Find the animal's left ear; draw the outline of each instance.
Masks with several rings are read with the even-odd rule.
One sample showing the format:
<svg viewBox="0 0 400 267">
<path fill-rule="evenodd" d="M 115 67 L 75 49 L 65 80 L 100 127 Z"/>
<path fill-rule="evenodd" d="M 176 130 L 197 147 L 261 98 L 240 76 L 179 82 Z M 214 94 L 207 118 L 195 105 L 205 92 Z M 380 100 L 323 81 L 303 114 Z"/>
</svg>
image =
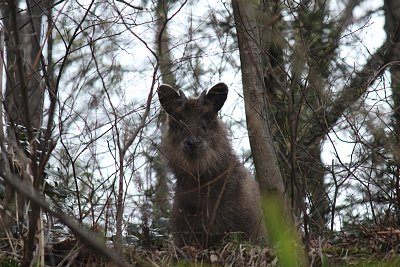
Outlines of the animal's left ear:
<svg viewBox="0 0 400 267">
<path fill-rule="evenodd" d="M 227 85 L 223 83 L 219 83 L 215 85 L 208 91 L 208 92 L 205 98 L 207 102 L 212 103 L 213 106 L 215 111 L 218 112 L 222 107 L 227 99 L 228 89 Z"/>
</svg>

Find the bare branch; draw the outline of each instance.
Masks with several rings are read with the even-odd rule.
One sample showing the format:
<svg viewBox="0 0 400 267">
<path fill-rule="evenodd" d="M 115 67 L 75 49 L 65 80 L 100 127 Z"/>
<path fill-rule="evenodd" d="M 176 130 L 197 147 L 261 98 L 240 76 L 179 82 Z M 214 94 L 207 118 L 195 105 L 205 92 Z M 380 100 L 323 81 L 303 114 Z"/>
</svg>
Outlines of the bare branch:
<svg viewBox="0 0 400 267">
<path fill-rule="evenodd" d="M 6 173 L 5 169 L 1 168 L 0 171 L 0 177 L 2 178 L 10 185 L 21 194 L 25 196 L 33 203 L 38 206 L 42 208 L 51 215 L 59 219 L 66 225 L 71 229 L 71 231 L 85 243 L 95 252 L 106 257 L 119 266 L 124 267 L 130 266 L 125 262 L 121 256 L 117 254 L 113 251 L 106 247 L 103 242 L 99 242 L 85 230 L 84 230 L 80 224 L 76 223 L 76 221 L 65 214 L 53 210 L 45 200 L 42 195 L 37 192 L 32 186 L 27 183 L 20 183 L 21 179 L 16 174 L 10 173 Z M 0 148 L 5 149 L 3 145 Z"/>
</svg>

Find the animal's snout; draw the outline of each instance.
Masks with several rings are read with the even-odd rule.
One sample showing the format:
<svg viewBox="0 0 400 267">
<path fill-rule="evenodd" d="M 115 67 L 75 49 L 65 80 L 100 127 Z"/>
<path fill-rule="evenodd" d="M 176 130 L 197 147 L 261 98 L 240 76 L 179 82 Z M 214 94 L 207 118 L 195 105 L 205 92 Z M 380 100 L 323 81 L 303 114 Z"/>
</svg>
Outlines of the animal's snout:
<svg viewBox="0 0 400 267">
<path fill-rule="evenodd" d="M 189 137 L 185 139 L 184 144 L 184 150 L 189 153 L 193 153 L 202 146 L 202 140 L 198 138 L 194 137 Z"/>
</svg>

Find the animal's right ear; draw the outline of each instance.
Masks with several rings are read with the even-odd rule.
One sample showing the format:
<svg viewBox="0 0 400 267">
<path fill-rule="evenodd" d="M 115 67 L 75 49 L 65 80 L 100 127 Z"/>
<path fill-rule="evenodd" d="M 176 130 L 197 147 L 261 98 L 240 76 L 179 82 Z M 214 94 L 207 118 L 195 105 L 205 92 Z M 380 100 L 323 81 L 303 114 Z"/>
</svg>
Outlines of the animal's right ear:
<svg viewBox="0 0 400 267">
<path fill-rule="evenodd" d="M 180 89 L 179 91 L 179 95 L 178 93 L 175 89 L 168 85 L 161 85 L 158 89 L 158 94 L 159 100 L 161 104 L 167 113 L 171 115 L 175 113 L 179 107 L 183 105 L 183 104 L 186 100 L 186 96 L 184 94 Z"/>
<path fill-rule="evenodd" d="M 228 90 L 228 88 L 226 84 L 222 83 L 217 83 L 219 84 L 214 85 L 208 92 L 205 97 L 208 102 L 212 103 L 212 104 L 214 108 L 215 112 L 217 112 L 221 109 L 227 98 Z"/>
</svg>

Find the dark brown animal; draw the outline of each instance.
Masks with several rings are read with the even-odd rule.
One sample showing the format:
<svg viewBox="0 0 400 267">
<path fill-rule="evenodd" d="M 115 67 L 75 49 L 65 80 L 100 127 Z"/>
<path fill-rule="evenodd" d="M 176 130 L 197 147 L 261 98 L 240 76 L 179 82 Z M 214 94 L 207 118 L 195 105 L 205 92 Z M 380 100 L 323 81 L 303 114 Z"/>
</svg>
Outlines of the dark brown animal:
<svg viewBox="0 0 400 267">
<path fill-rule="evenodd" d="M 262 221 L 260 211 L 260 195 L 257 183 L 236 157 L 230 144 L 225 125 L 218 119 L 218 112 L 222 107 L 227 97 L 228 89 L 225 84 L 219 83 L 208 91 L 204 91 L 198 98 L 187 98 L 182 91 L 178 92 L 168 85 L 161 85 L 158 90 L 159 101 L 169 115 L 168 122 L 168 128 L 164 134 L 161 149 L 176 179 L 176 187 L 171 217 L 171 227 L 175 241 L 178 246 L 195 245 L 205 248 L 220 242 L 229 232 L 237 232 L 244 233 L 246 238 L 254 240 L 262 235 Z"/>
</svg>

